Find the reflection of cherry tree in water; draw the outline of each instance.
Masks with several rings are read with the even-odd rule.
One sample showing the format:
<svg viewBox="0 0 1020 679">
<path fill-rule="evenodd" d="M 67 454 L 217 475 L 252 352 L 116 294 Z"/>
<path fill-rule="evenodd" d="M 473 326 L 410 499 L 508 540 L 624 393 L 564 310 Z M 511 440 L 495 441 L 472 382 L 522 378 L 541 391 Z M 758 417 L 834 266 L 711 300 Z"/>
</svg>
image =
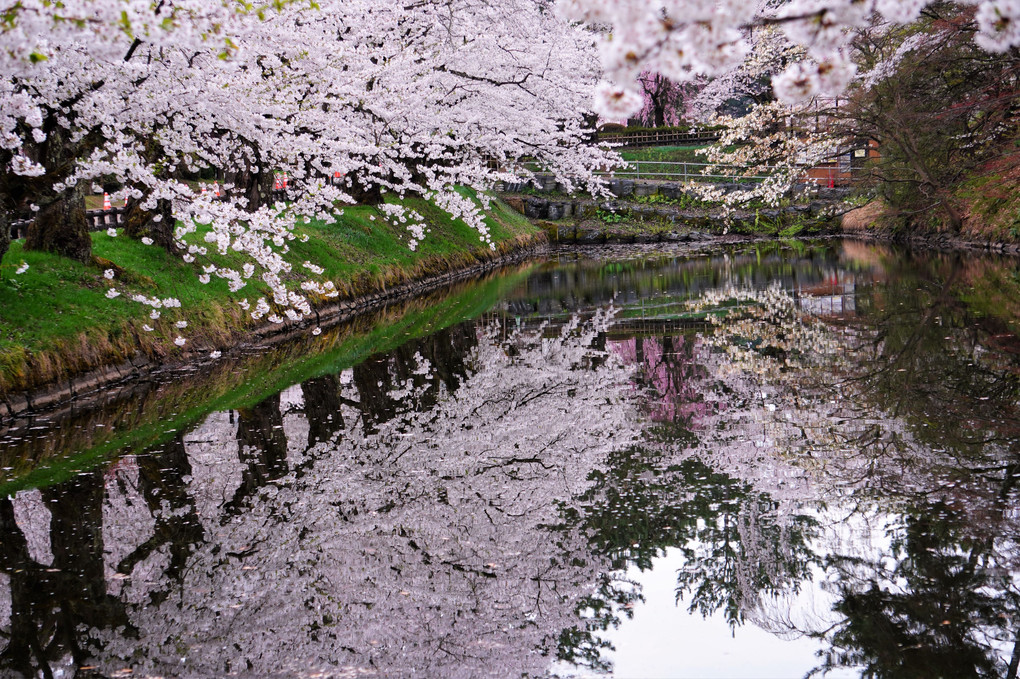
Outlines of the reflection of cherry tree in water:
<svg viewBox="0 0 1020 679">
<path fill-rule="evenodd" d="M 471 324 L 461 324 L 437 332 L 421 340 L 406 343 L 386 356 L 375 356 L 355 366 L 352 371 L 352 379 L 358 394 L 358 400 L 349 403 L 357 408 L 367 433 L 373 433 L 376 429 L 375 425 L 387 422 L 398 414 L 410 408 L 427 409 L 433 406 L 444 389 L 448 392 L 454 391 L 467 373 L 465 358 L 478 341 Z M 416 388 L 416 397 L 411 403 L 400 397 L 408 386 Z M 422 359 L 430 369 L 421 369 Z"/>
<path fill-rule="evenodd" d="M 280 406 L 280 395 L 276 394 L 251 407 L 239 409 L 237 415 L 237 448 L 240 461 L 243 466 L 242 479 L 231 500 L 225 507 L 226 513 L 222 520 L 228 521 L 230 516 L 242 510 L 254 492 L 288 473 L 287 452 L 287 441 L 283 428 L 283 417 Z"/>
<path fill-rule="evenodd" d="M 342 386 L 337 376 L 333 374 L 307 380 L 300 385 L 304 412 L 308 426 L 307 446 L 310 447 L 317 443 L 330 440 L 344 429 L 345 424 L 341 408 L 342 400 Z"/>
<path fill-rule="evenodd" d="M 954 276 L 933 281 L 905 278 L 897 287 L 858 292 L 856 306 L 867 315 L 831 326 L 800 316 L 794 303 L 775 293 L 735 291 L 719 297 L 739 298 L 750 305 L 722 320 L 709 341 L 727 352 L 729 363 L 719 374 L 738 407 L 716 419 L 710 428 L 725 445 L 712 455 L 713 463 L 755 483 L 790 508 L 808 502 L 822 508 L 820 537 L 809 545 L 825 568 L 835 612 L 846 618 L 829 626 L 794 623 L 783 609 L 766 607 L 756 614 L 757 622 L 777 631 L 815 635 L 830 644 L 820 670 L 846 665 L 863 667 L 869 677 L 951 676 L 1015 676 L 1020 655 L 1014 642 L 1020 615 L 1020 597 L 1011 577 L 1018 570 L 1016 427 L 1020 388 L 1015 360 L 988 350 L 988 333 L 975 324 L 953 294 Z M 846 522 L 859 524 L 869 516 L 884 528 L 847 536 Z"/>
<path fill-rule="evenodd" d="M 612 351 L 637 369 L 631 380 L 642 393 L 642 409 L 653 422 L 646 433 L 657 445 L 629 447 L 610 453 L 603 467 L 591 473 L 592 485 L 580 495 L 560 504 L 560 529 L 588 534 L 590 550 L 605 559 L 611 570 L 601 574 L 596 591 L 582 602 L 583 625 L 570 626 L 561 635 L 560 656 L 573 662 L 607 670 L 602 654 L 609 646 L 597 634 L 619 624 L 621 611 L 626 615 L 642 595 L 623 574 L 630 566 L 645 570 L 670 547 L 682 551 L 687 565 L 678 573 L 677 601 L 685 601 L 690 611 L 707 616 L 721 610 L 732 627 L 741 624 L 763 597 L 795 593 L 819 560 L 810 544 L 817 531 L 814 518 L 804 514 L 779 511 L 778 503 L 739 478 L 715 470 L 696 454 L 702 433 L 702 419 L 725 409 L 705 387 L 709 376 L 694 336 L 637 337 L 609 344 Z"/>
<path fill-rule="evenodd" d="M 742 625 L 749 610 L 758 607 L 759 598 L 796 591 L 818 559 L 809 542 L 816 532 L 814 520 L 808 515 L 779 516 L 776 503 L 744 482 L 709 467 L 696 457 L 674 457 L 670 453 L 648 448 L 631 448 L 610 454 L 605 470 L 592 473 L 593 487 L 561 508 L 564 528 L 580 529 L 590 536 L 591 551 L 607 559 L 616 576 L 603 575 L 600 588 L 584 603 L 589 620 L 585 628 L 570 627 L 564 635 L 574 646 L 566 656 L 575 661 L 592 659 L 595 649 L 605 646 L 593 634 L 619 624 L 619 610 L 627 611 L 641 595 L 621 574 L 629 567 L 647 570 L 669 547 L 681 550 L 687 565 L 677 573 L 677 601 L 706 616 L 722 610 L 730 625 Z"/>
<path fill-rule="evenodd" d="M 312 380 L 236 413 L 236 431 L 222 414 L 183 438 L 191 462 L 142 492 L 139 465 L 122 464 L 108 490 L 105 532 L 119 540 L 107 559 L 107 568 L 133 566 L 129 578 L 116 580 L 136 640 L 96 622 L 91 662 L 107 674 L 129 664 L 140 674 L 206 676 L 234 671 L 258 674 L 369 670 L 385 674 L 415 668 L 427 674 L 449 676 L 541 674 L 557 649 L 558 632 L 572 623 L 577 605 L 605 569 L 586 556 L 582 536 L 542 528 L 556 520 L 555 500 L 581 493 L 588 475 L 609 452 L 631 445 L 637 437 L 625 389 L 630 370 L 597 346 L 606 318 L 599 313 L 592 324 L 570 323 L 556 336 L 521 331 L 457 329 L 362 368 Z M 177 545 L 164 543 L 153 533 L 180 535 Z M 178 491 L 189 470 L 191 501 Z M 186 568 L 176 568 L 176 555 L 188 555 Z M 149 506 L 149 497 L 162 499 L 160 512 Z M 151 577 L 155 569 L 178 578 Z M 301 400 L 322 394 L 326 403 Z M 383 414 L 368 411 L 382 403 Z"/>
<path fill-rule="evenodd" d="M 699 381 L 704 375 L 695 357 L 696 338 L 692 336 L 676 335 L 668 335 L 660 337 L 650 337 L 638 336 L 627 340 L 610 342 L 610 347 L 625 363 L 637 365 L 635 383 L 649 401 L 646 407 L 649 417 L 654 421 L 663 425 L 675 424 L 680 432 L 697 428 L 698 421 L 718 404 L 706 402 L 699 387 Z"/>
<path fill-rule="evenodd" d="M 553 656 L 597 668 L 607 666 L 600 632 L 619 622 L 642 594 L 623 574 L 630 567 L 647 568 L 669 548 L 686 559 L 676 582 L 679 602 L 703 616 L 719 612 L 734 626 L 750 621 L 776 632 L 815 635 L 828 646 L 820 669 L 847 664 L 871 668 L 874 676 L 913 676 L 911 668 L 947 667 L 960 676 L 1005 674 L 1020 606 L 1008 576 L 1016 571 L 1015 440 L 1006 420 L 1016 409 L 1015 365 L 960 340 L 963 333 L 933 321 L 921 331 L 881 324 L 870 317 L 827 325 L 803 318 L 789 294 L 761 290 L 706 293 L 698 333 L 648 335 L 629 340 L 605 315 L 517 331 L 501 324 L 456 326 L 334 374 L 325 374 L 233 413 L 218 413 L 193 431 L 119 465 L 106 485 L 97 474 L 48 490 L 33 515 L 21 497 L 0 505 L 4 574 L 10 584 L 10 638 L 3 661 L 17 672 L 89 662 L 107 674 L 125 666 L 163 676 L 407 670 L 447 676 L 502 676 L 544 672 Z M 791 615 L 791 600 L 811 585 L 822 585 L 836 609 L 809 621 Z M 58 538 L 38 524 L 73 508 L 84 524 Z M 956 338 L 935 362 L 903 348 L 928 347 L 935 333 Z M 74 584 L 46 570 L 74 551 Z M 940 398 L 965 399 L 949 422 L 934 417 Z M 862 343 L 872 349 L 866 370 L 855 368 L 849 357 Z M 862 513 L 890 531 L 855 531 Z M 894 398 L 913 381 L 924 386 L 915 399 Z M 856 308 L 872 313 L 872 302 L 859 291 Z M 911 322 L 901 310 L 889 317 Z"/>
<path fill-rule="evenodd" d="M 128 615 L 123 602 L 108 593 L 103 560 L 103 508 L 104 486 L 101 473 L 88 473 L 41 490 L 41 499 L 49 514 L 48 532 L 52 563 L 45 565 L 32 557 L 26 537 L 16 521 L 14 506 L 10 498 L 0 499 L 0 567 L 10 582 L 10 630 L 7 645 L 0 657 L 0 666 L 27 676 L 53 676 L 49 665 L 59 663 L 72 667 L 85 666 L 102 644 L 94 635 L 81 633 L 81 629 L 126 626 L 130 632 Z"/>
<path fill-rule="evenodd" d="M 192 472 L 183 436 L 179 433 L 168 441 L 155 449 L 134 458 L 138 473 L 138 486 L 150 514 L 155 520 L 153 535 L 116 564 L 118 574 L 129 575 L 135 566 L 165 547 L 169 554 L 164 572 L 165 588 L 151 592 L 151 602 L 158 603 L 170 593 L 170 589 L 181 582 L 189 557 L 204 540 L 205 533 L 186 483 Z"/>
<path fill-rule="evenodd" d="M 632 565 L 644 569 L 668 546 L 680 547 L 686 562 L 678 574 L 677 597 L 705 616 L 721 610 L 732 626 L 749 620 L 780 635 L 811 635 L 826 643 L 818 673 L 843 666 L 857 667 L 873 677 L 971 676 L 1016 678 L 1020 655 L 1016 632 L 1020 617 L 1020 594 L 1012 579 L 1018 568 L 1016 482 L 1020 476 L 1016 453 L 1020 374 L 1014 360 L 987 349 L 990 339 L 1002 343 L 1002 327 L 974 328 L 964 318 L 966 312 L 947 292 L 948 283 L 931 286 L 908 277 L 889 299 L 923 298 L 873 314 L 872 301 L 859 294 L 856 302 L 870 316 L 828 324 L 803 316 L 795 299 L 777 290 L 724 290 L 704 296 L 693 310 L 730 309 L 713 317 L 715 326 L 688 355 L 699 368 L 672 372 L 659 343 L 645 339 L 618 343 L 616 352 L 640 367 L 634 379 L 646 395 L 645 408 L 653 421 L 688 412 L 686 403 L 713 403 L 712 394 L 725 394 L 726 406 L 703 409 L 692 419 L 703 426 L 659 440 L 692 448 L 682 454 L 672 447 L 636 448 L 610 455 L 605 471 L 594 472 L 595 486 L 562 510 L 566 526 L 584 525 L 596 553 L 606 554 L 618 574 Z M 566 656 L 593 664 L 606 645 L 596 634 L 619 622 L 618 613 L 641 596 L 621 577 L 607 579 L 587 603 L 588 625 L 565 631 Z M 813 610 L 810 601 L 797 601 L 798 591 L 820 576 L 832 611 Z M 664 409 L 657 396 L 672 393 L 679 403 Z"/>
</svg>

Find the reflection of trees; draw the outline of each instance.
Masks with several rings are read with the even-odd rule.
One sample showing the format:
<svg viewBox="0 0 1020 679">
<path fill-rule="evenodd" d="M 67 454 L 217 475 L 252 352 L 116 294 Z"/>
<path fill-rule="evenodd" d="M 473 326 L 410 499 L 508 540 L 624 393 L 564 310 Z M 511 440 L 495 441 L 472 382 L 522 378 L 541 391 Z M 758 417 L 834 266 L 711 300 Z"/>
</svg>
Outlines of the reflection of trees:
<svg viewBox="0 0 1020 679">
<path fill-rule="evenodd" d="M 767 450 L 769 477 L 789 478 L 781 469 L 798 467 L 806 480 L 793 488 L 813 489 L 807 501 L 834 500 L 853 513 L 875 511 L 897 518 L 891 534 L 842 544 L 832 526 L 816 548 L 830 554 L 826 561 L 835 610 L 846 619 L 829 630 L 804 629 L 832 646 L 819 671 L 845 665 L 863 667 L 868 677 L 1016 676 L 1007 659 L 1020 659 L 1014 641 L 1019 596 L 1010 579 L 1020 563 L 1017 547 L 1016 444 L 1020 414 L 1020 373 L 1016 358 L 995 350 L 993 340 L 1003 327 L 988 318 L 975 319 L 960 301 L 961 262 L 949 261 L 921 274 L 902 271 L 884 284 L 856 290 L 858 316 L 831 326 L 803 318 L 783 296 L 749 291 L 740 298 L 753 304 L 720 321 L 711 341 L 743 368 L 739 373 L 717 371 L 743 410 L 722 413 L 709 429 L 729 445 L 711 459 L 763 489 L 773 480 L 752 470 Z M 752 431 L 759 433 L 755 447 L 737 445 Z M 776 497 L 795 504 L 798 500 L 776 486 Z M 761 346 L 781 346 L 783 352 L 762 352 Z"/>
<path fill-rule="evenodd" d="M 116 569 L 120 574 L 130 574 L 136 565 L 148 559 L 153 553 L 166 547 L 169 554 L 169 562 L 164 571 L 165 588 L 151 594 L 156 604 L 183 580 L 183 572 L 194 549 L 203 541 L 205 532 L 196 511 L 194 500 L 189 492 L 186 479 L 192 474 L 182 432 L 160 447 L 136 457 L 139 488 L 155 524 L 152 535 L 117 564 Z"/>
<path fill-rule="evenodd" d="M 242 479 L 227 507 L 229 513 L 237 512 L 258 489 L 286 474 L 288 470 L 287 457 L 287 442 L 283 427 L 283 417 L 280 407 L 280 395 L 276 394 L 251 407 L 238 409 L 237 446 L 238 456 L 243 466 Z"/>
<path fill-rule="evenodd" d="M 636 386 L 641 389 L 646 400 L 645 410 L 654 422 L 651 433 L 658 438 L 679 443 L 686 438 L 689 445 L 701 418 L 714 408 L 714 404 L 705 400 L 700 388 L 704 372 L 695 359 L 695 338 L 682 336 L 645 337 L 640 335 L 631 339 L 612 343 L 613 350 L 625 363 L 635 364 L 638 370 L 634 380 Z"/>
<path fill-rule="evenodd" d="M 861 302 L 868 312 L 862 333 L 864 341 L 853 356 L 861 362 L 848 368 L 848 385 L 859 395 L 858 410 L 878 407 L 904 424 L 910 440 L 899 437 L 892 441 L 881 431 L 862 429 L 859 438 L 862 455 L 896 459 L 898 467 L 920 476 L 928 486 L 934 481 L 973 483 L 979 478 L 985 487 L 983 505 L 1004 493 L 1009 494 L 1015 479 L 1010 471 L 1020 460 L 1015 442 L 1020 434 L 1020 363 L 1015 356 L 994 348 L 1005 328 L 993 317 L 973 318 L 959 296 L 971 293 L 973 280 L 962 261 L 954 258 L 919 276 L 916 269 L 909 276 L 905 270 L 884 285 L 875 287 Z M 895 494 L 903 479 L 892 477 L 884 490 Z M 866 413 L 856 412 L 853 419 L 864 420 Z M 1000 487 L 1004 472 L 1009 488 Z"/>
<path fill-rule="evenodd" d="M 341 408 L 342 401 L 340 380 L 334 375 L 327 375 L 305 381 L 300 385 L 303 397 L 304 411 L 308 424 L 308 446 L 329 440 L 344 428 L 344 420 Z"/>
<path fill-rule="evenodd" d="M 606 472 L 592 472 L 592 487 L 561 510 L 568 525 L 581 525 L 595 553 L 606 555 L 613 569 L 621 571 L 632 565 L 644 570 L 652 567 L 652 560 L 669 548 L 679 548 L 686 558 L 685 568 L 678 573 L 677 599 L 688 598 L 689 608 L 707 616 L 722 610 L 731 625 L 742 624 L 746 610 L 754 607 L 760 597 L 796 590 L 818 560 L 809 541 L 815 534 L 815 520 L 803 515 L 777 516 L 775 503 L 746 483 L 724 473 L 717 472 L 696 457 L 671 457 L 644 449 L 632 448 L 609 455 Z"/>
<path fill-rule="evenodd" d="M 5 647 L 4 668 L 31 673 L 66 656 L 109 672 L 131 663 L 139 674 L 208 676 L 226 673 L 295 675 L 319 666 L 342 674 L 370 668 L 386 675 L 413 667 L 435 676 L 500 676 L 543 672 L 551 656 L 606 669 L 604 630 L 618 623 L 642 593 L 621 575 L 629 567 L 647 568 L 667 549 L 681 550 L 686 565 L 678 574 L 676 594 L 692 612 L 816 635 L 828 645 L 824 667 L 862 665 L 875 676 L 1004 674 L 1020 609 L 1008 576 L 1017 570 L 1016 360 L 988 348 L 995 329 L 985 320 L 976 325 L 943 284 L 913 280 L 856 290 L 858 317 L 808 323 L 781 290 L 755 291 L 737 299 L 729 318 L 620 341 L 631 327 L 557 319 L 532 333 L 505 326 L 459 325 L 238 411 L 236 423 L 211 417 L 205 442 L 183 436 L 142 455 L 107 488 L 104 565 L 102 481 L 94 475 L 46 491 L 55 573 L 29 555 L 38 533 L 15 523 L 10 499 L 0 503 L 0 567 L 10 582 L 11 640 Z M 785 607 L 813 578 L 823 583 L 843 619 L 828 631 L 802 625 Z M 841 541 L 840 522 L 856 510 L 881 516 L 895 531 Z M 721 307 L 734 301 L 726 290 L 705 297 Z M 657 269 L 633 272 L 654 289 Z M 850 359 L 866 350 L 863 370 Z"/>
<path fill-rule="evenodd" d="M 604 252 L 595 259 L 572 253 L 560 255 L 560 263 L 533 272 L 526 284 L 513 293 L 507 304 L 514 314 L 580 312 L 611 303 L 624 307 L 650 299 L 663 298 L 691 299 L 716 288 L 730 286 L 762 287 L 778 280 L 787 288 L 798 284 L 809 285 L 822 281 L 836 263 L 835 253 L 828 247 L 811 248 L 809 255 L 781 243 L 756 243 L 715 249 L 711 256 L 692 256 L 688 248 L 681 246 L 678 251 L 670 252 L 668 245 L 654 253 Z M 563 266 L 563 260 L 570 261 L 570 266 Z"/>
<path fill-rule="evenodd" d="M 503 676 L 542 672 L 557 649 L 560 631 L 576 623 L 575 612 L 605 569 L 601 556 L 586 558 L 583 538 L 575 531 L 551 533 L 545 527 L 556 520 L 555 500 L 582 492 L 588 473 L 612 450 L 624 448 L 638 436 L 625 393 L 629 371 L 600 347 L 605 318 L 573 326 L 555 338 L 497 327 L 454 331 L 430 345 L 418 343 L 375 362 L 389 414 L 358 425 L 368 404 L 351 373 L 321 378 L 296 389 L 237 413 L 236 434 L 224 416 L 186 438 L 190 459 L 174 444 L 137 463 L 138 484 L 127 464 L 109 488 L 107 534 L 123 536 L 132 544 L 114 548 L 106 568 L 121 566 L 117 584 L 139 643 L 108 629 L 98 629 L 90 663 L 109 673 L 130 664 L 137 674 L 211 676 L 231 672 L 290 675 L 330 667 L 342 674 L 362 667 L 388 674 L 414 668 L 428 676 Z M 449 360 L 458 346 L 471 348 Z M 288 449 L 284 431 L 295 436 Z"/>
<path fill-rule="evenodd" d="M 400 412 L 412 407 L 426 409 L 435 404 L 442 388 L 453 392 L 467 373 L 465 358 L 477 343 L 473 324 L 465 323 L 441 330 L 426 338 L 408 342 L 389 354 L 373 356 L 355 366 L 352 373 L 358 396 L 351 404 L 356 406 L 361 416 L 363 425 L 367 433 L 377 432 L 377 425 L 390 421 Z M 407 403 L 400 397 L 407 388 L 415 388 L 414 403 Z M 423 361 L 432 370 L 422 370 Z"/>
<path fill-rule="evenodd" d="M 15 520 L 13 505 L 9 498 L 0 499 L 0 567 L 10 579 L 11 625 L 9 640 L 0 657 L 0 665 L 26 676 L 54 677 L 53 665 L 65 665 L 69 659 L 73 668 L 87 665 L 99 646 L 98 640 L 90 633 L 82 634 L 82 629 L 107 629 L 129 626 L 124 603 L 107 593 L 103 557 L 103 509 L 104 487 L 101 473 L 88 473 L 42 490 L 42 497 L 50 513 L 49 537 L 53 558 L 52 566 L 43 566 L 30 557 L 25 537 Z"/>
<path fill-rule="evenodd" d="M 990 541 L 975 541 L 970 537 L 965 515 L 941 503 L 913 507 L 903 526 L 895 532 L 888 552 L 878 561 L 867 561 L 840 555 L 832 556 L 830 567 L 840 574 L 837 609 L 846 619 L 828 635 L 834 650 L 820 670 L 843 665 L 864 666 L 866 676 L 895 678 L 918 677 L 1016 677 L 1016 668 L 1008 669 L 998 653 L 1012 645 L 1020 609 L 1020 592 L 1012 583 L 1008 565 L 999 560 Z"/>
</svg>

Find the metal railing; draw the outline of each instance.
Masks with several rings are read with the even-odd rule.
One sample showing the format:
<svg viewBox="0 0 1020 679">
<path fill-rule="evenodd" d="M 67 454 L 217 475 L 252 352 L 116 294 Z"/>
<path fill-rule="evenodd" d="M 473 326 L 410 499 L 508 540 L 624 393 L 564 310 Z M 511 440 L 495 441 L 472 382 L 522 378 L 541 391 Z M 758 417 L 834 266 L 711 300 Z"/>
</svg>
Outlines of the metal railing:
<svg viewBox="0 0 1020 679">
<path fill-rule="evenodd" d="M 677 181 L 685 183 L 689 181 L 719 183 L 720 181 L 731 182 L 747 181 L 756 183 L 765 180 L 771 175 L 745 174 L 750 168 L 746 166 L 722 165 L 707 163 L 664 161 L 631 161 L 626 168 L 598 173 L 604 176 L 625 179 L 641 179 L 657 181 Z"/>
</svg>

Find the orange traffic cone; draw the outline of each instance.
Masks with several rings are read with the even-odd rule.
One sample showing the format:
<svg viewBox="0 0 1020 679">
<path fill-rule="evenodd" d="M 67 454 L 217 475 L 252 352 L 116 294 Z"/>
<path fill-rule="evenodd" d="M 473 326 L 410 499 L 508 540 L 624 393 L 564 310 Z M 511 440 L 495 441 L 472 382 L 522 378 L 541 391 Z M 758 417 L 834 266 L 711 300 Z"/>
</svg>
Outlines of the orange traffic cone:
<svg viewBox="0 0 1020 679">
<path fill-rule="evenodd" d="M 213 191 L 216 198 L 220 197 L 220 191 L 218 185 L 218 181 L 214 181 Z"/>
<path fill-rule="evenodd" d="M 204 196 L 205 194 L 206 196 L 206 189 L 205 184 L 202 184 L 200 194 Z"/>
<path fill-rule="evenodd" d="M 279 174 L 274 174 L 274 190 L 278 190 L 282 189 L 282 187 Z"/>
<path fill-rule="evenodd" d="M 285 171 L 282 176 L 283 188 L 286 188 L 288 183 L 288 179 L 287 174 Z"/>
<path fill-rule="evenodd" d="M 108 194 L 104 192 L 104 196 L 103 209 L 108 210 L 112 209 L 110 198 Z"/>
</svg>

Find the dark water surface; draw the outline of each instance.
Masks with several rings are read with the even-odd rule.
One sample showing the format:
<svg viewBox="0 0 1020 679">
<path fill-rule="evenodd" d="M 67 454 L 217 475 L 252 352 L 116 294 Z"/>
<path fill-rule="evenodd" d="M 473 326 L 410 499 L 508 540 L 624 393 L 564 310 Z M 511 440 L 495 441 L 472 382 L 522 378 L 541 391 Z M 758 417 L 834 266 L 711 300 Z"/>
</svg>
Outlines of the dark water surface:
<svg viewBox="0 0 1020 679">
<path fill-rule="evenodd" d="M 1020 613 L 1020 270 L 1014 260 L 910 253 L 853 242 L 740 245 L 714 254 L 634 247 L 552 255 L 312 337 L 243 352 L 116 390 L 100 401 L 10 424 L 0 436 L 0 676 L 107 677 L 615 676 L 624 677 L 1016 677 Z"/>
</svg>

